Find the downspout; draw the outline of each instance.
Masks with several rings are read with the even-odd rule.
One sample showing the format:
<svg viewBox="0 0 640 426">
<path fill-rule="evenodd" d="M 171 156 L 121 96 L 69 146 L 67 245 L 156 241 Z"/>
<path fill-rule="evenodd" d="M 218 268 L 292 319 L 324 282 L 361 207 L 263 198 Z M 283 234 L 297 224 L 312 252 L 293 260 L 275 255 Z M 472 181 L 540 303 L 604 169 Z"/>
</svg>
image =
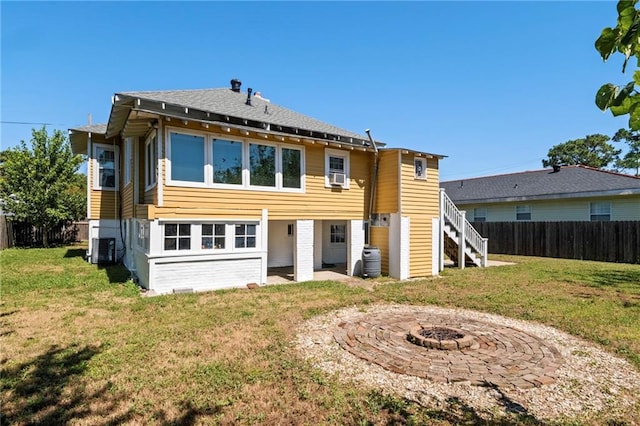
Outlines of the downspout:
<svg viewBox="0 0 640 426">
<path fill-rule="evenodd" d="M 371 243 L 370 237 L 372 222 L 372 213 L 374 202 L 378 170 L 378 149 L 375 142 L 372 137 L 370 133 L 370 129 L 366 129 L 365 131 L 374 149 L 374 156 L 373 173 L 371 187 L 369 205 L 368 215 L 369 225 L 367 228 L 367 240 L 370 245 Z"/>
</svg>

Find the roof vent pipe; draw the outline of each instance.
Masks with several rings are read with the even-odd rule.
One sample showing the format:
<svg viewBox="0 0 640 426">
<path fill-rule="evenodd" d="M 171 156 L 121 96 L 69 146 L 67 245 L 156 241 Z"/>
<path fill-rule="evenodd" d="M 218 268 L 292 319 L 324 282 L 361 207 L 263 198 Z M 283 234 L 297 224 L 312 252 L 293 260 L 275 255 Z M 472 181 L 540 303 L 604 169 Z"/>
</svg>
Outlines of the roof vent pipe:
<svg viewBox="0 0 640 426">
<path fill-rule="evenodd" d="M 560 171 L 561 169 L 561 165 L 554 164 L 552 167 L 553 167 L 553 172 L 556 173 Z"/>
<path fill-rule="evenodd" d="M 231 90 L 238 93 L 240 92 L 241 82 L 240 80 L 236 79 L 232 79 L 230 82 L 231 86 Z"/>
<path fill-rule="evenodd" d="M 248 88 L 247 93 L 247 99 L 245 103 L 245 104 L 250 106 L 252 105 L 251 100 L 252 89 L 250 88 Z"/>
</svg>

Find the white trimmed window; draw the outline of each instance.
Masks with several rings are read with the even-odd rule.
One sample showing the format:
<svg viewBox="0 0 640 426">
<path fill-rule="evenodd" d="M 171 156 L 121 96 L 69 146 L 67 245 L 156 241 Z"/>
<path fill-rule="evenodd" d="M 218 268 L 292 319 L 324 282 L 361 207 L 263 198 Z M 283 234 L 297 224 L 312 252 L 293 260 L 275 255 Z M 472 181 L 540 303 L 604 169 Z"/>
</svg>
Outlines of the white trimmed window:
<svg viewBox="0 0 640 426">
<path fill-rule="evenodd" d="M 124 186 L 128 185 L 131 181 L 132 156 L 133 137 L 127 137 L 124 142 L 125 153 L 124 160 Z"/>
<path fill-rule="evenodd" d="M 590 221 L 611 221 L 611 201 L 605 201 L 603 202 L 590 202 Z"/>
<path fill-rule="evenodd" d="M 157 146 L 157 138 L 154 134 L 146 140 L 145 145 L 145 189 L 148 190 L 157 184 L 157 169 L 158 165 Z"/>
<path fill-rule="evenodd" d="M 191 224 L 177 223 L 166 223 L 164 226 L 164 251 L 183 250 L 191 250 Z"/>
<path fill-rule="evenodd" d="M 212 187 L 293 192 L 304 192 L 304 148 L 280 144 L 264 143 L 216 138 L 206 132 L 167 130 L 167 175 L 169 184 L 177 186 Z"/>
<path fill-rule="evenodd" d="M 426 158 L 414 157 L 414 169 L 415 179 L 422 180 L 426 180 L 427 178 L 427 162 Z"/>
<path fill-rule="evenodd" d="M 340 187 L 345 189 L 349 189 L 349 173 L 350 169 L 349 158 L 350 160 L 349 153 L 350 152 L 326 148 L 325 151 L 325 187 Z"/>
<path fill-rule="evenodd" d="M 225 249 L 226 241 L 226 225 L 223 223 L 216 223 L 212 224 L 201 224 L 201 238 L 202 242 L 201 249 L 214 249 L 218 250 Z"/>
<path fill-rule="evenodd" d="M 198 134 L 170 132 L 168 148 L 168 156 L 170 163 L 168 173 L 169 183 L 183 183 L 188 185 L 205 183 L 205 136 Z"/>
<path fill-rule="evenodd" d="M 331 225 L 330 230 L 330 242 L 333 244 L 338 244 L 345 243 L 346 239 L 346 225 Z"/>
<path fill-rule="evenodd" d="M 531 219 L 531 209 L 530 205 L 520 205 L 516 206 L 516 220 L 519 221 L 530 221 Z"/>
<path fill-rule="evenodd" d="M 139 220 L 137 224 L 138 225 L 137 240 L 137 246 L 143 249 L 147 252 L 149 251 L 149 237 L 150 229 L 149 222 L 145 220 Z"/>
<path fill-rule="evenodd" d="M 256 248 L 257 235 L 256 237 L 257 226 L 254 224 L 235 224 L 235 237 L 234 248 Z"/>
<path fill-rule="evenodd" d="M 486 207 L 477 207 L 479 208 L 474 208 L 474 221 L 479 222 L 486 222 L 487 211 Z"/>
<path fill-rule="evenodd" d="M 118 147 L 102 144 L 94 144 L 94 149 L 93 153 L 94 157 L 94 166 L 93 185 L 94 189 L 103 190 L 117 190 L 118 182 Z"/>
</svg>

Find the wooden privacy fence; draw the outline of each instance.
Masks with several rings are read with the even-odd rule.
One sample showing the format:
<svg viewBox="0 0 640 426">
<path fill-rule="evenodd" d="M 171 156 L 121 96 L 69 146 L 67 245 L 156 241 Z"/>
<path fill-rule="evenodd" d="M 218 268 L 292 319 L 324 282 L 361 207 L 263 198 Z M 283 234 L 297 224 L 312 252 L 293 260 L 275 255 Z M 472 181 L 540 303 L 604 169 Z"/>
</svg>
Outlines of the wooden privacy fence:
<svg viewBox="0 0 640 426">
<path fill-rule="evenodd" d="M 5 216 L 0 216 L 0 249 L 11 247 L 34 247 L 43 245 L 43 230 L 34 226 L 28 222 L 14 221 L 9 219 Z M 75 242 L 87 241 L 89 233 L 88 222 L 64 222 L 48 231 L 48 238 L 49 244 L 65 244 Z"/>
<path fill-rule="evenodd" d="M 640 221 L 613 221 L 611 222 L 473 222 L 472 224 L 482 236 L 489 239 L 488 253 L 534 256 L 640 264 Z"/>
</svg>

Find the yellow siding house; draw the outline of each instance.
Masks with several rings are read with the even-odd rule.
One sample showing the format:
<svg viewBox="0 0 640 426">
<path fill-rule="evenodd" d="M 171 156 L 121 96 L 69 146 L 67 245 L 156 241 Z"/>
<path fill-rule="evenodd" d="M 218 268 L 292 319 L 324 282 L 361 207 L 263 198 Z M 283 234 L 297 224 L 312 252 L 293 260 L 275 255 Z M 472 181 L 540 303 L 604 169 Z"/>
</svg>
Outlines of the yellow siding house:
<svg viewBox="0 0 640 426">
<path fill-rule="evenodd" d="M 90 224 L 88 259 L 95 263 L 121 261 L 144 287 L 159 294 L 181 291 L 199 291 L 266 283 L 268 268 L 293 267 L 295 281 L 313 280 L 313 272 L 327 264 L 344 265 L 348 275 L 361 274 L 363 249 L 369 245 L 379 248 L 382 273 L 401 279 L 439 273 L 439 161 L 444 156 L 397 148 L 389 148 L 368 136 L 351 132 L 311 118 L 272 103 L 249 90 L 243 93 L 239 80 L 232 80 L 230 88 L 213 89 L 115 93 L 108 123 L 69 129 L 73 151 L 88 156 L 88 216 Z"/>
</svg>

